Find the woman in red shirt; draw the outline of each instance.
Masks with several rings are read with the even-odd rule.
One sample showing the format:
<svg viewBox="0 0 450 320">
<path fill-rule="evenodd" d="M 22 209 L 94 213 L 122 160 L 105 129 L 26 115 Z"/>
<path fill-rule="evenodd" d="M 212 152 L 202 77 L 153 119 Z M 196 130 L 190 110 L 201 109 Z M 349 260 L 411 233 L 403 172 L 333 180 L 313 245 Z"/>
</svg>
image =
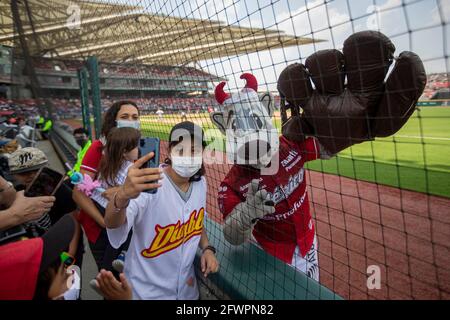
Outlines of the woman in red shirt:
<svg viewBox="0 0 450 320">
<path fill-rule="evenodd" d="M 107 111 L 104 116 L 100 139 L 94 141 L 84 156 L 80 170 L 81 174 L 88 174 L 93 179 L 97 179 L 97 172 L 103 152 L 103 148 L 106 143 L 106 137 L 113 127 L 129 127 L 140 128 L 139 117 L 139 111 L 137 105 L 131 101 L 117 101 Z M 105 256 L 105 250 L 109 242 L 107 237 L 103 215 L 93 200 L 81 192 L 74 188 L 73 193 L 73 198 L 80 208 L 79 221 L 82 225 L 88 239 L 89 245 L 99 270 L 103 268 L 107 270 L 112 270 L 112 261 L 117 257 Z M 117 187 L 108 188 L 102 195 L 109 200 L 116 191 Z M 118 254 L 121 252 L 119 248 Z"/>
</svg>

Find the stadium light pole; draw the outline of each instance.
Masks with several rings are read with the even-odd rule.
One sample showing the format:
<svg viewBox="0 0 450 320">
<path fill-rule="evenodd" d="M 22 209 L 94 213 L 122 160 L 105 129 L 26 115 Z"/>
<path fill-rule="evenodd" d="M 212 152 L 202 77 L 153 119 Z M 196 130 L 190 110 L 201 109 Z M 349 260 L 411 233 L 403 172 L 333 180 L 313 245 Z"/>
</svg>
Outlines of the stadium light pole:
<svg viewBox="0 0 450 320">
<path fill-rule="evenodd" d="M 101 104 L 100 91 L 98 71 L 98 62 L 96 56 L 90 56 L 87 61 L 88 68 L 91 87 L 93 107 L 94 118 L 95 136 L 97 140 L 100 136 L 101 128 L 102 124 L 101 111 Z"/>
<path fill-rule="evenodd" d="M 85 69 L 84 67 L 77 70 L 80 90 L 80 97 L 82 113 L 83 126 L 85 130 L 87 130 L 90 139 L 92 140 L 92 134 L 90 122 L 89 98 L 88 77 L 86 67 Z"/>
</svg>

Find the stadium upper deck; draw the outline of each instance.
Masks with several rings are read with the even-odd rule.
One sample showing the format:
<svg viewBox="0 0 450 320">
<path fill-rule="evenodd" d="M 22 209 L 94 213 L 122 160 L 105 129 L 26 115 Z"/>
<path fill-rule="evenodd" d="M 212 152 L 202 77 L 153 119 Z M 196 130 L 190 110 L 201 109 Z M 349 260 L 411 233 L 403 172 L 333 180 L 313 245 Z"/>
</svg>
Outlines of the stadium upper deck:
<svg viewBox="0 0 450 320">
<path fill-rule="evenodd" d="M 147 93 L 152 93 L 158 95 L 170 95 L 197 92 L 204 95 L 211 87 L 211 82 L 224 80 L 219 77 L 191 67 L 178 67 L 136 64 L 120 64 L 99 62 L 99 71 L 100 85 L 103 97 L 122 95 L 135 91 L 137 97 L 143 96 Z M 79 84 L 77 76 L 77 70 L 84 66 L 84 62 L 80 60 L 71 60 L 44 58 L 38 58 L 34 57 L 32 62 L 39 82 L 44 93 L 48 96 L 63 98 L 79 98 Z M 11 97 L 11 85 L 19 87 L 20 92 L 18 97 L 27 98 L 31 96 L 26 87 L 30 80 L 26 74 L 25 61 L 20 57 L 12 58 L 12 48 L 0 45 L 0 50 L 2 58 L 2 68 L 0 68 L 0 83 L 7 85 L 6 92 L 3 96 Z"/>
</svg>

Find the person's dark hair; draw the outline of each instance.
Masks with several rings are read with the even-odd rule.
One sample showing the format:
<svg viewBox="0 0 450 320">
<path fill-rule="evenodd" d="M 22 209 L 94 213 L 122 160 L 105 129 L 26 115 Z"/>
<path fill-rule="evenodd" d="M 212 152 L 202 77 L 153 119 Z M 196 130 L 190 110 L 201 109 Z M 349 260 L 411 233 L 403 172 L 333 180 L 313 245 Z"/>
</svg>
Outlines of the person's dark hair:
<svg viewBox="0 0 450 320">
<path fill-rule="evenodd" d="M 202 163 L 201 167 L 197 172 L 197 173 L 192 176 L 189 180 L 191 182 L 200 181 L 202 176 L 205 175 L 205 168 L 203 162 Z M 171 141 L 168 146 L 168 153 L 169 155 L 171 151 L 173 147 L 174 147 L 182 141 L 182 139 L 178 140 L 180 141 Z M 171 162 L 171 160 L 168 156 L 164 161 L 165 164 L 169 165 L 173 164 Z M 194 140 L 194 135 L 191 135 L 191 142 L 195 141 Z M 202 150 L 204 150 L 205 146 L 204 142 L 203 144 L 202 142 Z"/>
<path fill-rule="evenodd" d="M 122 101 L 118 101 L 111 105 L 111 106 L 104 115 L 102 128 L 101 130 L 101 134 L 106 137 L 107 137 L 112 128 L 116 127 L 116 118 L 118 113 L 123 105 L 131 105 L 135 107 L 139 114 L 139 109 L 135 103 L 131 101 L 125 100 L 120 100 Z"/>
<path fill-rule="evenodd" d="M 32 300 L 37 300 L 42 301 L 49 300 L 48 293 L 53 280 L 55 276 L 58 272 L 58 270 L 61 264 L 61 260 L 57 259 L 45 271 L 41 272 L 38 276 L 34 295 Z"/>
<path fill-rule="evenodd" d="M 129 152 L 138 146 L 140 137 L 140 131 L 136 129 L 127 127 L 121 128 L 112 128 L 106 139 L 107 141 L 104 150 L 104 154 L 100 162 L 99 171 L 101 178 L 110 186 L 115 186 L 117 175 L 124 161 L 123 154 Z"/>
<path fill-rule="evenodd" d="M 78 134 L 83 134 L 88 135 L 88 134 L 87 130 L 82 127 L 78 127 L 80 128 L 76 128 L 73 132 L 73 135 Z"/>
</svg>

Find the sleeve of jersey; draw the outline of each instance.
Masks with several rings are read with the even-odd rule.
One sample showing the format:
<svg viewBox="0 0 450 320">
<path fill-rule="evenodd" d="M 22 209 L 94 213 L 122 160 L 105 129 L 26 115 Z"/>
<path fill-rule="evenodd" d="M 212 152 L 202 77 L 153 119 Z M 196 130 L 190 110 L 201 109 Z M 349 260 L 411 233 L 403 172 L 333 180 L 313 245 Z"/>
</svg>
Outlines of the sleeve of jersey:
<svg viewBox="0 0 450 320">
<path fill-rule="evenodd" d="M 315 160 L 319 158 L 320 158 L 320 148 L 319 143 L 316 138 L 312 137 L 309 137 L 301 143 L 300 142 L 299 148 L 300 146 L 301 151 L 305 158 L 305 162 Z"/>
<path fill-rule="evenodd" d="M 109 241 L 112 247 L 118 249 L 126 240 L 131 229 L 135 222 L 136 218 L 141 210 L 142 206 L 140 203 L 143 198 L 139 198 L 131 200 L 129 205 L 126 210 L 126 219 L 125 223 L 121 226 L 113 229 L 107 228 L 107 233 Z"/>
<path fill-rule="evenodd" d="M 224 180 L 219 187 L 218 198 L 219 209 L 224 219 L 229 215 L 236 206 L 238 204 L 242 201 L 239 196 L 230 186 L 227 181 Z"/>
<path fill-rule="evenodd" d="M 96 173 L 99 165 L 100 164 L 102 148 L 101 143 L 99 140 L 93 142 L 83 158 L 80 168 L 92 173 Z"/>
</svg>

